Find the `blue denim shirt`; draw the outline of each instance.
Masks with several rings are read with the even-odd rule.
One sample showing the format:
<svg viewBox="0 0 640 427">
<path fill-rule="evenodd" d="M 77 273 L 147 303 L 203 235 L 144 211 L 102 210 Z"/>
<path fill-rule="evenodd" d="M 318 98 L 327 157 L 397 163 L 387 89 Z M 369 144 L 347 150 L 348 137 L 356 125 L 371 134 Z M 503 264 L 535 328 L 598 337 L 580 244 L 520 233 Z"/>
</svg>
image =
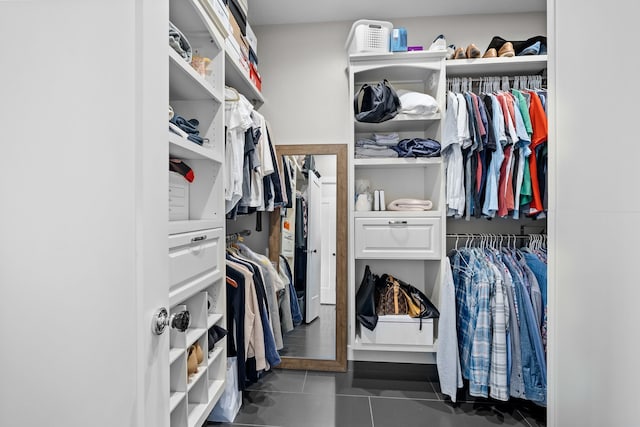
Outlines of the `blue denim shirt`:
<svg viewBox="0 0 640 427">
<path fill-rule="evenodd" d="M 546 405 L 546 363 L 540 333 L 538 329 L 531 301 L 523 280 L 525 276 L 519 269 L 517 262 L 509 255 L 503 253 L 503 261 L 511 273 L 515 288 L 514 295 L 520 311 L 519 315 L 520 333 L 520 343 L 523 377 L 525 388 L 525 394 L 526 398 L 542 405 Z"/>
</svg>

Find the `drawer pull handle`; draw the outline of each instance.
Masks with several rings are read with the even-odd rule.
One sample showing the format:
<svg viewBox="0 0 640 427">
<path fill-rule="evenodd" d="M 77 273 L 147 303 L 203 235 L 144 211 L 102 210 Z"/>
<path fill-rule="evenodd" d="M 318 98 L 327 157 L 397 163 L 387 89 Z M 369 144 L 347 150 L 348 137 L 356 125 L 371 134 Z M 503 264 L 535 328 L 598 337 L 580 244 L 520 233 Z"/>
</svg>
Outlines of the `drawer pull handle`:
<svg viewBox="0 0 640 427">
<path fill-rule="evenodd" d="M 404 225 L 408 223 L 406 220 L 401 220 L 403 221 L 397 220 L 390 220 L 389 223 L 389 225 Z"/>
<path fill-rule="evenodd" d="M 192 244 L 194 242 L 205 240 L 207 237 L 207 235 L 203 235 L 201 236 L 193 237 L 191 240 Z"/>
</svg>

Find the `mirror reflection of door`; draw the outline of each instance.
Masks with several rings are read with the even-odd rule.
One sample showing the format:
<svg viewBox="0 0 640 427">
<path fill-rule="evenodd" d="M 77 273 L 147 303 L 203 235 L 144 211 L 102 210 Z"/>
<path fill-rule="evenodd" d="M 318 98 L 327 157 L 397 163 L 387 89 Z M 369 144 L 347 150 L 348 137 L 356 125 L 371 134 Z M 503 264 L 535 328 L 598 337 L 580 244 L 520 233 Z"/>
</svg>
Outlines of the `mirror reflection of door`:
<svg viewBox="0 0 640 427">
<path fill-rule="evenodd" d="M 307 178 L 308 183 L 307 190 L 307 210 L 308 228 L 306 247 L 307 262 L 306 287 L 304 291 L 305 301 L 305 322 L 309 323 L 316 319 L 320 314 L 321 263 L 322 247 L 322 202 L 320 181 L 315 171 L 309 171 Z"/>
<path fill-rule="evenodd" d="M 303 155 L 301 156 L 283 156 L 283 161 L 289 174 L 295 194 L 295 202 L 284 212 L 281 224 L 281 254 L 289 266 L 301 315 L 301 321 L 283 337 L 285 347 L 281 352 L 282 356 L 287 357 L 321 359 L 335 359 L 336 280 L 336 155 Z"/>
</svg>

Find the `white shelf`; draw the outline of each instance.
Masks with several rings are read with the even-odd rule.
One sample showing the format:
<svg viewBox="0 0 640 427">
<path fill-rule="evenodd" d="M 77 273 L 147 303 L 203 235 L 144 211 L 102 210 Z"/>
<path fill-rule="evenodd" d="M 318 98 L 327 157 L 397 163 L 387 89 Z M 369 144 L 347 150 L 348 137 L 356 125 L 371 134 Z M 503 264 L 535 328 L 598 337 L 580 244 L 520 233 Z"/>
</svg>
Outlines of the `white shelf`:
<svg viewBox="0 0 640 427">
<path fill-rule="evenodd" d="M 238 62 L 234 55 L 228 52 L 225 45 L 225 79 L 226 85 L 235 88 L 257 107 L 261 106 L 264 102 L 264 99 L 261 93 L 249 78 L 248 73 Z"/>
<path fill-rule="evenodd" d="M 210 367 L 222 353 L 223 349 L 224 348 L 220 346 L 218 347 L 214 347 L 214 351 L 213 349 L 209 354 L 208 365 Z"/>
<path fill-rule="evenodd" d="M 218 313 L 212 313 L 208 315 L 207 323 L 207 327 L 210 328 L 215 324 L 219 322 L 223 317 L 223 315 Z"/>
<path fill-rule="evenodd" d="M 170 412 L 174 412 L 173 411 L 178 405 L 186 396 L 186 392 L 171 392 L 170 395 L 170 399 L 169 404 Z"/>
<path fill-rule="evenodd" d="M 219 228 L 224 226 L 225 220 L 213 219 L 203 219 L 199 220 L 185 220 L 169 221 L 169 234 L 176 234 L 189 232 L 202 230 L 214 228 Z"/>
<path fill-rule="evenodd" d="M 382 158 L 360 159 L 354 159 L 354 166 L 358 168 L 396 168 L 400 167 L 404 168 L 409 167 L 425 167 L 431 165 L 442 165 L 442 157 L 418 157 L 416 158 Z"/>
<path fill-rule="evenodd" d="M 386 210 L 384 211 L 355 211 L 353 215 L 355 219 L 356 218 L 440 218 L 442 213 L 442 212 L 438 210 L 422 211 L 396 211 Z"/>
<path fill-rule="evenodd" d="M 202 380 L 206 377 L 205 374 L 207 370 L 205 367 L 198 365 L 198 369 L 196 373 L 192 374 L 191 376 L 187 378 L 188 383 L 187 384 L 187 392 L 192 391 L 190 390 L 194 387 L 196 383 Z"/>
<path fill-rule="evenodd" d="M 184 349 L 175 348 L 171 348 L 169 352 L 169 363 L 171 364 L 178 360 L 183 353 Z"/>
<path fill-rule="evenodd" d="M 355 351 L 368 351 L 391 352 L 402 352 L 425 353 L 433 353 L 437 352 L 437 341 L 431 346 L 407 345 L 391 345 L 369 344 L 363 344 L 357 335 L 354 344 L 350 347 Z"/>
<path fill-rule="evenodd" d="M 201 291 L 207 286 L 214 283 L 221 278 L 224 271 L 224 267 L 222 270 L 218 269 L 203 275 L 195 279 L 190 281 L 184 285 L 170 291 L 169 296 L 169 302 L 171 306 L 173 306 L 183 301 Z"/>
<path fill-rule="evenodd" d="M 354 63 L 374 61 L 383 61 L 392 64 L 396 61 L 403 64 L 407 62 L 416 61 L 422 62 L 426 60 L 440 60 L 446 57 L 446 51 L 430 51 L 425 50 L 421 51 L 396 52 L 380 53 L 357 53 L 349 54 L 349 62 Z"/>
<path fill-rule="evenodd" d="M 205 334 L 207 330 L 203 328 L 195 328 L 191 329 L 191 328 L 187 330 L 186 341 L 187 348 L 196 342 L 201 336 Z"/>
<path fill-rule="evenodd" d="M 172 158 L 189 159 L 201 159 L 214 161 L 221 164 L 224 160 L 221 154 L 216 152 L 211 148 L 209 148 L 205 145 L 201 146 L 170 131 L 169 132 L 169 153 Z"/>
<path fill-rule="evenodd" d="M 212 100 L 218 103 L 222 103 L 222 96 L 214 90 L 210 83 L 205 80 L 201 75 L 197 73 L 193 67 L 182 58 L 174 49 L 168 46 L 170 68 L 169 69 L 170 89 L 169 94 L 170 100 Z"/>
<path fill-rule="evenodd" d="M 446 60 L 446 73 L 447 77 L 453 77 L 496 76 L 509 75 L 538 74 L 547 68 L 547 55 L 533 55 L 529 56 L 518 56 L 507 58 L 484 58 L 468 59 Z"/>
<path fill-rule="evenodd" d="M 209 397 L 210 401 L 214 402 L 214 406 L 216 405 L 215 404 L 219 399 L 224 391 L 225 381 L 221 380 L 213 380 L 209 385 Z"/>
<path fill-rule="evenodd" d="M 216 26 L 213 19 L 210 16 L 209 8 L 203 5 L 207 0 L 181 0 L 177 1 L 170 1 L 170 20 L 179 30 L 185 34 L 207 34 L 211 35 L 215 42 L 220 48 L 224 37 L 220 35 L 220 31 Z M 213 11 L 210 12 L 215 14 Z"/>
<path fill-rule="evenodd" d="M 361 122 L 354 120 L 354 128 L 356 133 L 371 132 L 389 132 L 393 131 L 398 132 L 423 131 L 441 119 L 441 114 L 437 113 L 427 116 L 420 116 L 418 117 L 401 113 L 392 119 L 379 123 L 371 123 Z"/>
<path fill-rule="evenodd" d="M 208 413 L 207 414 L 208 405 L 204 403 L 192 403 L 188 405 L 188 427 L 196 427 L 201 426 L 204 422 Z"/>
</svg>

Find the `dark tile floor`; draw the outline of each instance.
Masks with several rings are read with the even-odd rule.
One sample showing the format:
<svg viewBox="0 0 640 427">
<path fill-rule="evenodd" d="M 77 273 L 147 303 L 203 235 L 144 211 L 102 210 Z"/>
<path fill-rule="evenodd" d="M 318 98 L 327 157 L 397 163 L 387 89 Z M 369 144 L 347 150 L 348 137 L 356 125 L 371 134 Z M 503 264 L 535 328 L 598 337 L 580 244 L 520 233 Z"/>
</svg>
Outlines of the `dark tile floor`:
<svg viewBox="0 0 640 427">
<path fill-rule="evenodd" d="M 218 426 L 305 427 L 355 427 L 448 426 L 455 427 L 512 426 L 537 427 L 546 425 L 546 410 L 522 399 L 502 402 L 471 397 L 461 389 L 456 404 L 441 394 L 434 365 L 420 365 L 362 362 L 350 362 L 348 371 L 344 373 L 330 373 L 306 371 L 291 371 L 276 369 L 268 373 L 257 383 L 244 392 L 243 405 L 233 423 L 208 423 Z"/>
<path fill-rule="evenodd" d="M 320 310 L 320 315 L 310 323 L 303 323 L 284 335 L 283 339 L 285 347 L 279 351 L 281 356 L 292 357 L 322 359 L 335 359 L 335 305 L 322 304 Z"/>
</svg>

